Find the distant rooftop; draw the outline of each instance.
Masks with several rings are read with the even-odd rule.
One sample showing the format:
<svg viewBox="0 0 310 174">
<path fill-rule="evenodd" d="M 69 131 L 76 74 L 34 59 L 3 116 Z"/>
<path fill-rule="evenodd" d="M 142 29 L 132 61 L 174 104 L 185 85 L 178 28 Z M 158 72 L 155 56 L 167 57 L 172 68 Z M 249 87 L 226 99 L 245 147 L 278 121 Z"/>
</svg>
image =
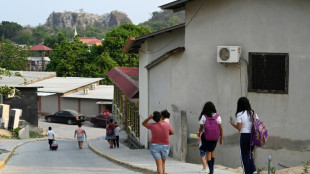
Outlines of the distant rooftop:
<svg viewBox="0 0 310 174">
<path fill-rule="evenodd" d="M 24 79 L 25 78 L 26 80 L 26 84 L 30 84 L 50 78 L 55 77 L 56 77 L 56 73 L 54 72 L 45 72 L 27 71 L 10 71 L 12 72 L 12 76 L 5 76 L 1 75 L 2 79 L 0 79 L 0 86 L 4 86 L 7 85 L 11 87 L 25 87 L 24 80 Z M 24 77 L 24 78 L 17 76 L 18 75 L 15 75 L 16 72 L 21 74 Z M 32 85 L 34 87 L 39 85 Z"/>
<path fill-rule="evenodd" d="M 114 86 L 112 85 L 100 85 L 96 87 L 95 90 L 89 90 L 89 93 L 85 94 L 84 95 L 84 91 L 77 92 L 69 95 L 63 96 L 61 97 L 68 98 L 73 98 L 90 99 L 107 100 L 113 100 L 114 90 Z"/>
<path fill-rule="evenodd" d="M 88 44 L 89 45 L 93 45 L 94 44 L 98 46 L 102 45 L 102 41 L 96 38 L 92 37 L 79 37 L 79 40 L 83 42 L 84 43 Z"/>
<path fill-rule="evenodd" d="M 64 93 L 80 88 L 84 86 L 90 85 L 104 79 L 105 78 L 91 78 L 73 77 L 56 77 L 48 79 L 38 82 L 34 84 L 33 85 L 40 86 L 43 86 L 43 88 L 38 89 L 38 92 L 57 93 Z M 27 86 L 33 86 L 31 85 L 29 85 Z"/>
</svg>

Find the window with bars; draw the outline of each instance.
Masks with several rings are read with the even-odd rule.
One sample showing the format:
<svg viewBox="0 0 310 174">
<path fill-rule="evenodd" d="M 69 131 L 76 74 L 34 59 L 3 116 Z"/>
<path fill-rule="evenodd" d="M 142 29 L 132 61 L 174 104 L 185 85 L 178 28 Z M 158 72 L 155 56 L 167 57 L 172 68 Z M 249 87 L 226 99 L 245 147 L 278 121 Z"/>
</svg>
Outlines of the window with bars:
<svg viewBox="0 0 310 174">
<path fill-rule="evenodd" d="M 288 94 L 288 86 L 289 64 L 289 53 L 265 53 L 249 52 L 249 85 L 248 87 L 250 92 L 274 93 Z"/>
</svg>

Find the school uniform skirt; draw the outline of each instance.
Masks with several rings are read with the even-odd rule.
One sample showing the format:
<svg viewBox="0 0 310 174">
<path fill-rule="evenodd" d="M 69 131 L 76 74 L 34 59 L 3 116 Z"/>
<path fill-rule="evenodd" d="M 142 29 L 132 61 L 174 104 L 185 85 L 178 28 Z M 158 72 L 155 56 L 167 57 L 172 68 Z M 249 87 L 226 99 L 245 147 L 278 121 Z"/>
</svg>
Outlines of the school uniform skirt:
<svg viewBox="0 0 310 174">
<path fill-rule="evenodd" d="M 202 133 L 201 138 L 201 143 L 202 143 L 199 149 L 202 151 L 206 152 L 209 151 L 207 152 L 212 152 L 214 151 L 217 144 L 217 140 L 215 141 L 209 141 L 205 139 L 204 133 Z"/>
</svg>

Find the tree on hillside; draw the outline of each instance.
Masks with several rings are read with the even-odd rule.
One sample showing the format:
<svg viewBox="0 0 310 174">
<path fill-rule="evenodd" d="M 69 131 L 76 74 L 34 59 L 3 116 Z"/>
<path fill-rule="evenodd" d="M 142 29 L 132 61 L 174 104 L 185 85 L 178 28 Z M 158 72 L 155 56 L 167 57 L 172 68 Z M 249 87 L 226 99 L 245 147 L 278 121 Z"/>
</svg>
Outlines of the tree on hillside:
<svg viewBox="0 0 310 174">
<path fill-rule="evenodd" d="M 28 53 L 27 48 L 22 48 L 22 47 L 15 44 L 11 41 L 2 37 L 0 43 L 0 67 L 3 68 L 10 70 L 26 70 L 27 65 L 27 61 Z"/>
<path fill-rule="evenodd" d="M 53 51 L 50 56 L 51 61 L 50 62 L 47 66 L 46 70 L 49 71 L 56 71 L 57 75 L 63 77 L 88 77 L 87 75 L 88 71 L 86 67 L 90 67 L 89 66 L 91 59 L 89 56 L 88 46 L 87 45 L 82 43 L 76 36 L 72 42 L 64 41 L 63 41 L 59 44 L 56 43 Z"/>
<path fill-rule="evenodd" d="M 166 10 L 158 12 L 157 11 L 152 13 L 152 17 L 147 21 L 144 22 L 138 25 L 140 25 L 149 28 L 153 31 L 156 31 L 164 29 L 181 23 L 184 23 L 185 19 L 185 15 L 184 11 L 182 11 L 174 13 L 173 11 L 169 10 Z"/>
<path fill-rule="evenodd" d="M 32 32 L 28 29 L 21 29 L 23 30 L 19 31 L 15 37 L 15 39 L 14 39 L 16 43 L 21 44 L 31 45 L 35 43 L 35 39 L 33 37 Z"/>
<path fill-rule="evenodd" d="M 112 69 L 117 66 L 117 63 L 110 57 L 108 53 L 104 52 L 100 55 L 96 56 L 96 57 L 92 65 L 93 65 L 93 76 L 96 77 L 101 77 L 106 78 L 103 80 L 103 84 L 112 84 L 111 80 L 108 78 L 107 73 Z"/>
<path fill-rule="evenodd" d="M 2 25 L 0 25 L 0 37 L 4 36 L 7 39 L 13 40 L 14 38 L 20 30 L 22 30 L 23 27 L 20 25 L 14 22 L 4 21 L 2 21 Z"/>
<path fill-rule="evenodd" d="M 64 34 L 61 32 L 60 32 L 56 35 L 49 35 L 44 38 L 44 45 L 51 48 L 54 48 L 56 43 L 59 44 L 63 41 L 67 40 L 69 39 L 66 39 Z"/>
<path fill-rule="evenodd" d="M 147 34 L 151 32 L 150 29 L 141 26 L 137 26 L 133 24 L 125 24 L 121 26 L 116 28 L 115 28 L 106 34 L 103 44 L 103 51 L 109 54 L 109 55 L 112 59 L 116 61 L 119 66 L 130 67 L 137 67 L 138 65 L 138 55 L 136 54 L 128 55 L 123 53 L 123 49 L 129 37 L 136 37 Z"/>
<path fill-rule="evenodd" d="M 47 28 L 43 26 L 39 26 L 35 28 L 32 31 L 33 37 L 35 41 L 35 44 L 38 44 L 43 43 L 45 37 L 49 35 L 48 32 L 48 28 Z"/>
</svg>

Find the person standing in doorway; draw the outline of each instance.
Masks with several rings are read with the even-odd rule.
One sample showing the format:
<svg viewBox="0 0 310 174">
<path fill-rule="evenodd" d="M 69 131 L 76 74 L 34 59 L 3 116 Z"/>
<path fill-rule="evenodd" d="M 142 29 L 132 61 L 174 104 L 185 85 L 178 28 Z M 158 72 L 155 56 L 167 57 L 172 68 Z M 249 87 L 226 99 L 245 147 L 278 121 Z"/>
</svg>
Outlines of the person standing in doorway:
<svg viewBox="0 0 310 174">
<path fill-rule="evenodd" d="M 169 123 L 165 122 L 161 119 L 161 113 L 157 111 L 154 112 L 142 122 L 143 126 L 151 130 L 152 137 L 151 141 L 150 150 L 152 155 L 155 160 L 155 161 L 157 168 L 157 173 L 160 174 L 164 174 L 165 172 L 165 162 L 170 150 L 170 144 L 169 135 L 173 135 L 175 133 L 174 132 Z M 152 118 L 156 122 L 154 123 L 148 123 Z"/>
<path fill-rule="evenodd" d="M 75 131 L 74 136 L 74 138 L 77 138 L 79 149 L 82 149 L 83 145 L 84 137 L 85 134 L 85 138 L 87 138 L 86 131 L 82 128 L 82 124 L 80 123 L 78 123 L 78 127 Z"/>
<path fill-rule="evenodd" d="M 251 146 L 251 131 L 253 123 L 255 113 L 252 109 L 249 100 L 245 97 L 240 97 L 237 103 L 237 110 L 235 115 L 236 117 L 237 123 L 236 125 L 231 117 L 230 122 L 230 124 L 235 128 L 241 133 L 240 138 L 240 143 L 241 155 L 243 170 L 245 174 L 251 174 L 257 171 L 254 163 L 254 159 L 253 152 L 254 146 Z"/>
<path fill-rule="evenodd" d="M 50 149 L 52 144 L 55 139 L 55 134 L 53 130 L 52 131 L 52 127 L 49 127 L 47 133 L 49 146 L 51 146 L 49 147 Z"/>
<path fill-rule="evenodd" d="M 200 156 L 203 167 L 203 169 L 201 169 L 200 173 L 207 173 L 206 165 L 208 164 L 209 169 L 209 173 L 212 174 L 214 173 L 214 167 L 215 155 L 214 151 L 216 147 L 218 139 L 220 139 L 220 144 L 224 143 L 223 142 L 223 132 L 221 122 L 221 118 L 219 114 L 218 115 L 215 107 L 213 103 L 209 101 L 210 102 L 206 102 L 201 113 L 199 117 L 199 123 L 200 125 L 198 133 L 198 137 L 200 137 L 201 141 L 201 145 L 199 148 L 200 152 Z M 206 124 L 211 125 L 207 127 L 206 128 Z M 207 136 L 211 135 L 211 137 L 210 138 Z M 217 135 L 213 137 L 212 138 L 213 135 Z M 207 162 L 206 160 L 207 157 Z"/>
</svg>

